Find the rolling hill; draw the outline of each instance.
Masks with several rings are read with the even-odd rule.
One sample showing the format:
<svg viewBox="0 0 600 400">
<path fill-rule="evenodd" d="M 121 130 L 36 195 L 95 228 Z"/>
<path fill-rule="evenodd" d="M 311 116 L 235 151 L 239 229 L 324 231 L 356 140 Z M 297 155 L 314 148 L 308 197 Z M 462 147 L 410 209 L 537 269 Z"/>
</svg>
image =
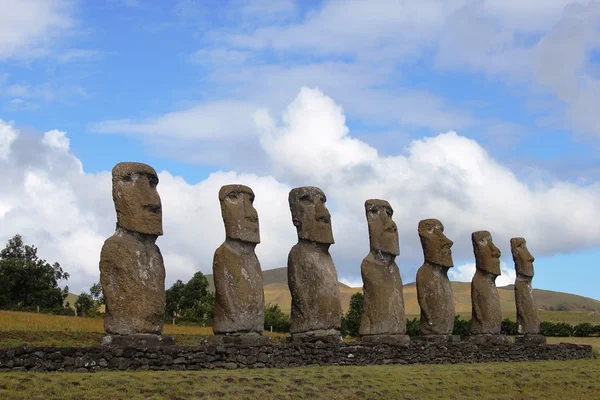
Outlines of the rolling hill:
<svg viewBox="0 0 600 400">
<path fill-rule="evenodd" d="M 578 295 L 539 289 L 534 289 L 534 294 L 539 310 L 545 310 L 591 312 L 600 312 L 600 301 Z M 278 303 L 283 311 L 289 313 L 291 304 L 291 297 L 287 283 L 287 267 L 263 271 L 265 302 Z M 456 312 L 462 315 L 467 315 L 471 313 L 470 282 L 452 282 Z M 406 314 L 412 316 L 418 316 L 420 312 L 417 299 L 416 284 L 414 282 L 404 285 L 403 289 Z M 514 314 L 516 311 L 514 298 L 513 285 L 498 288 L 503 313 L 509 313 Z M 348 310 L 350 298 L 354 293 L 362 291 L 361 287 L 353 288 L 338 281 L 344 313 Z M 210 286 L 210 290 L 214 291 L 213 275 L 206 275 Z"/>
</svg>

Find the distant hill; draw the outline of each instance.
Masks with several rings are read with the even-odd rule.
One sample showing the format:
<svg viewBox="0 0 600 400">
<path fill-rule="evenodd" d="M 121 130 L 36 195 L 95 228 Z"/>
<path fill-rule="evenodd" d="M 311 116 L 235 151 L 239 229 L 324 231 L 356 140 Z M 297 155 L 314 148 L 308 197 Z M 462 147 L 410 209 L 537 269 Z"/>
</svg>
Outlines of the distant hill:
<svg viewBox="0 0 600 400">
<path fill-rule="evenodd" d="M 539 310 L 600 312 L 600 301 L 578 295 L 539 289 L 534 289 L 534 294 Z M 284 312 L 290 312 L 291 298 L 287 282 L 287 267 L 263 271 L 265 302 L 278 303 Z M 456 312 L 462 314 L 471 313 L 470 282 L 452 282 L 455 306 Z M 412 282 L 403 286 L 406 314 L 418 316 L 420 312 L 416 291 L 416 284 Z M 514 297 L 513 284 L 505 287 L 498 288 L 502 311 L 506 313 L 516 313 Z M 354 293 L 362 291 L 362 287 L 352 288 L 338 281 L 344 313 L 348 310 L 350 298 Z M 214 283 L 212 274 L 207 276 L 210 290 L 214 292 Z"/>
</svg>

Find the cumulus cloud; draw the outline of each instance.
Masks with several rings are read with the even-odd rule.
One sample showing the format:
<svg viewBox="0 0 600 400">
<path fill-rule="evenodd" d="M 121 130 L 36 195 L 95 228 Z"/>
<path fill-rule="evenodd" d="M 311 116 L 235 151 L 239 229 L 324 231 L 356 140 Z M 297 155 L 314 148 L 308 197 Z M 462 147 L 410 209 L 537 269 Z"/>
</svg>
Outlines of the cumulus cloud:
<svg viewBox="0 0 600 400">
<path fill-rule="evenodd" d="M 401 154 L 383 156 L 367 143 L 353 137 L 346 125 L 343 108 L 318 89 L 303 88 L 278 119 L 265 110 L 258 110 L 254 115 L 259 135 L 255 140 L 259 141 L 270 172 L 263 175 L 218 171 L 199 183 L 191 183 L 166 171 L 159 171 L 165 234 L 158 241 L 165 258 L 168 285 L 177 279 L 186 280 L 197 270 L 210 274 L 213 252 L 225 238 L 217 194 L 221 185 L 238 182 L 252 187 L 256 194 L 255 205 L 259 214 L 262 241 L 256 250 L 264 270 L 284 266 L 290 248 L 297 241 L 286 198 L 291 186 L 318 185 L 327 193 L 336 243 L 330 248 L 341 279 L 355 283 L 360 279 L 360 262 L 369 250 L 364 205 L 366 198 L 381 198 L 390 201 L 399 231 L 401 254 L 397 260 L 406 283 L 413 281 L 422 256 L 417 234 L 419 219 L 437 217 L 444 223 L 446 233 L 455 243 L 453 249 L 457 278 L 470 272 L 464 265 L 473 261 L 470 232 L 486 229 L 491 232 L 507 263 L 510 256 L 509 239 L 515 236 L 526 236 L 530 250 L 536 257 L 600 246 L 600 226 L 588 222 L 600 220 L 600 184 L 596 181 L 583 186 L 561 181 L 544 183 L 523 183 L 507 168 L 497 162 L 476 142 L 452 131 L 413 141 Z M 67 134 L 53 129 L 42 136 L 22 134 L 11 124 L 2 121 L 0 128 L 6 139 L 1 145 L 5 154 L 0 160 L 0 187 L 0 241 L 6 242 L 14 233 L 21 233 L 29 243 L 39 246 L 41 256 L 60 263 L 73 275 L 70 283 L 77 291 L 86 288 L 98 278 L 99 252 L 103 241 L 114 232 L 115 214 L 112 202 L 110 171 L 88 174 L 80 160 L 71 153 Z"/>
<path fill-rule="evenodd" d="M 448 274 L 449 278 L 453 281 L 470 282 L 472 279 L 476 271 L 475 263 L 469 263 L 456 266 L 450 269 Z M 513 267 L 509 267 L 502 261 L 500 265 L 501 271 L 501 275 L 496 278 L 496 286 L 500 287 L 514 284 L 516 277 L 516 273 Z"/>
</svg>

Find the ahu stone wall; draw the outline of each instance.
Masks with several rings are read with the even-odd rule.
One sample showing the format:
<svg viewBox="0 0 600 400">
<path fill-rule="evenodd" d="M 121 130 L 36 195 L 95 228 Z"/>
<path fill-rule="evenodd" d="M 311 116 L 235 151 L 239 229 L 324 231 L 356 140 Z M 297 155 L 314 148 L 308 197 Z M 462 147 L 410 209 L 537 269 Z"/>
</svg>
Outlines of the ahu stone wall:
<svg viewBox="0 0 600 400">
<path fill-rule="evenodd" d="M 44 347 L 36 348 L 24 346 L 0 350 L 0 372 L 15 371 L 67 371 L 90 372 L 101 370 L 194 370 L 224 368 L 228 369 L 243 368 L 283 368 L 314 365 L 341 365 L 406 364 L 422 363 L 426 364 L 558 360 L 588 359 L 593 357 L 592 347 L 588 345 L 562 344 L 543 345 L 507 344 L 494 345 L 463 342 L 440 344 L 433 344 L 413 340 L 409 346 L 398 346 L 383 344 L 304 342 L 296 341 L 274 344 L 226 344 L 222 345 L 206 344 L 198 346 L 173 346 L 126 348 L 113 347 L 71 348 Z"/>
</svg>

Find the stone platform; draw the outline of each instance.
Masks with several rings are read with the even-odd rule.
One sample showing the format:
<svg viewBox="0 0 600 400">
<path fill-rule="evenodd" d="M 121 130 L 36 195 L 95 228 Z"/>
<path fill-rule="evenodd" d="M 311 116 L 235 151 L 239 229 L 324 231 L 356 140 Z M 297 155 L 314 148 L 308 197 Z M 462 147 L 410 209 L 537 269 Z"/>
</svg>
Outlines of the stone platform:
<svg viewBox="0 0 600 400">
<path fill-rule="evenodd" d="M 410 346 L 401 346 L 375 343 L 306 342 L 292 340 L 288 342 L 270 344 L 252 343 L 203 344 L 198 346 L 169 346 L 121 347 L 109 346 L 85 348 L 56 348 L 52 347 L 32 348 L 25 346 L 0 350 L 0 372 L 13 371 L 70 371 L 91 372 L 101 370 L 193 370 L 223 368 L 283 368 L 314 365 L 346 365 L 467 363 L 589 359 L 593 357 L 592 346 L 571 344 L 548 344 L 530 345 L 508 343 L 490 344 L 478 344 L 470 342 L 425 343 L 412 340 Z"/>
</svg>

